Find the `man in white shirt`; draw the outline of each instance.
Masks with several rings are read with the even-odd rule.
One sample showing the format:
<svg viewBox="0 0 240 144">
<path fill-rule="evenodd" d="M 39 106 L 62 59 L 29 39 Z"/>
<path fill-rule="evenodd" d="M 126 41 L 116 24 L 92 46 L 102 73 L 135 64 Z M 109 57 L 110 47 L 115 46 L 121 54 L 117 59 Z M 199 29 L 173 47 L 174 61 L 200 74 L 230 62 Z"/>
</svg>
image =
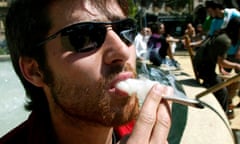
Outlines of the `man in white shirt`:
<svg viewBox="0 0 240 144">
<path fill-rule="evenodd" d="M 152 33 L 150 28 L 146 27 L 143 27 L 141 31 L 139 32 L 135 38 L 134 43 L 134 44 L 136 48 L 136 55 L 138 59 L 144 60 L 148 59 L 148 56 L 147 43 Z"/>
</svg>

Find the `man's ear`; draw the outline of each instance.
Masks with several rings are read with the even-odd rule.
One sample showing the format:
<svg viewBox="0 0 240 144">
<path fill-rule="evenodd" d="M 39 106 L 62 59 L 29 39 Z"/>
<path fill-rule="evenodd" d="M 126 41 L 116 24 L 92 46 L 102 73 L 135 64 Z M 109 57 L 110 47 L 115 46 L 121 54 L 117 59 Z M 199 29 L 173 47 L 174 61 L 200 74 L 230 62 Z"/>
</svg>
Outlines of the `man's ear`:
<svg viewBox="0 0 240 144">
<path fill-rule="evenodd" d="M 20 57 L 19 61 L 19 65 L 21 70 L 21 72 L 25 79 L 34 85 L 38 87 L 42 87 L 44 84 L 43 77 L 44 79 L 43 73 L 40 71 L 39 66 L 37 62 L 37 61 L 32 58 L 26 57 Z"/>
</svg>

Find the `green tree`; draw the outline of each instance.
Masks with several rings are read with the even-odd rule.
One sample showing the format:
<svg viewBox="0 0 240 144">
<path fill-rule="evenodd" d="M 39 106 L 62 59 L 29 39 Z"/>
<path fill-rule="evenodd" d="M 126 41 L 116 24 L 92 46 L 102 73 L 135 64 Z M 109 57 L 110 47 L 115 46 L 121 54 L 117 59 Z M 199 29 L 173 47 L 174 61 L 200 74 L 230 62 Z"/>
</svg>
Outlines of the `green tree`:
<svg viewBox="0 0 240 144">
<path fill-rule="evenodd" d="M 138 9 L 137 2 L 134 0 L 128 0 L 129 10 L 129 15 L 131 18 L 135 18 L 136 13 L 137 15 Z"/>
</svg>

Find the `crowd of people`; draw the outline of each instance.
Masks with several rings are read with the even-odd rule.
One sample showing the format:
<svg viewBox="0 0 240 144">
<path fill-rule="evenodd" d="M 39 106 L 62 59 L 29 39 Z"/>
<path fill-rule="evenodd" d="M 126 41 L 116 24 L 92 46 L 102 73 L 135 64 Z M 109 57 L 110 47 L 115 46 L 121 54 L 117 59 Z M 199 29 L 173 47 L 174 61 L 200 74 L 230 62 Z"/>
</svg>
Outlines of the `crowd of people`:
<svg viewBox="0 0 240 144">
<path fill-rule="evenodd" d="M 171 115 L 172 103 L 161 97 L 165 95 L 173 95 L 173 89 L 168 86 L 157 84 L 149 91 L 140 110 L 138 99 L 135 95 L 131 96 L 117 89 L 115 84 L 129 78 L 136 78 L 136 59 L 143 60 L 147 59 L 157 66 L 165 64 L 179 68 L 180 64 L 175 59 L 172 43 L 183 41 L 173 37 L 166 33 L 164 23 L 154 23 L 144 28 L 135 36 L 136 25 L 134 20 L 128 18 L 128 0 L 98 0 L 86 0 L 56 1 L 46 0 L 42 1 L 26 0 L 15 0 L 10 6 L 6 19 L 6 39 L 14 68 L 22 83 L 29 99 L 26 108 L 31 111 L 29 118 L 16 128 L 11 131 L 0 139 L 0 144 L 17 143 L 34 143 L 38 144 L 53 143 L 78 143 L 111 144 L 122 143 L 168 143 L 168 136 L 171 126 Z M 207 88 L 222 82 L 222 78 L 218 76 L 215 70 L 217 63 L 220 67 L 220 72 L 227 75 L 233 68 L 237 74 L 240 70 L 239 48 L 240 38 L 240 13 L 236 10 L 226 9 L 216 0 L 206 1 L 206 9 L 213 20 L 207 35 L 203 32 L 201 23 L 195 30 L 192 24 L 188 24 L 185 34 L 190 36 L 193 42 L 200 41 L 199 48 L 203 47 L 202 43 L 209 39 L 213 42 L 207 46 L 207 52 L 204 56 L 204 60 L 199 67 L 199 73 Z M 213 93 L 226 113 L 230 115 L 231 98 L 239 89 L 239 82 L 235 82 L 231 89 L 225 88 Z M 121 136 L 115 131 L 118 127 L 131 123 L 131 134 Z"/>
<path fill-rule="evenodd" d="M 164 23 L 160 23 L 156 22 L 157 23 L 152 23 L 147 27 L 143 27 L 141 31 L 136 37 L 134 41 L 134 44 L 136 48 L 137 58 L 143 60 L 149 60 L 153 65 L 158 66 L 162 66 L 162 65 L 175 68 L 176 69 L 180 69 L 180 63 L 177 62 L 174 58 L 174 53 L 175 47 L 174 49 L 173 44 L 179 42 L 180 40 L 171 36 L 170 35 L 166 33 Z M 149 32 L 143 32 L 147 30 Z"/>
<path fill-rule="evenodd" d="M 240 69 L 240 61 L 238 53 L 240 49 L 238 44 L 240 40 L 240 13 L 237 9 L 231 8 L 225 8 L 222 1 L 214 0 L 206 1 L 205 4 L 206 9 L 209 15 L 212 18 L 207 35 L 206 41 L 203 42 L 201 51 L 203 56 L 202 61 L 197 63 L 196 67 L 198 70 L 200 76 L 203 80 L 203 85 L 208 88 L 224 81 L 225 80 L 221 75 L 230 75 L 231 70 L 234 69 L 238 74 Z M 233 118 L 234 116 L 232 101 L 233 96 L 239 95 L 239 91 L 240 83 L 236 82 L 227 87 L 220 90 L 214 93 L 215 96 L 227 114 L 228 118 Z M 219 71 L 215 70 L 217 65 L 219 66 Z"/>
<path fill-rule="evenodd" d="M 202 53 L 203 50 L 197 50 L 202 47 L 209 47 L 204 50 L 204 54 L 202 54 L 201 62 L 196 62 L 195 66 L 198 74 L 203 81 L 202 85 L 207 88 L 211 87 L 224 81 L 224 77 L 231 74 L 232 69 L 234 69 L 236 73 L 239 73 L 239 69 L 240 61 L 239 57 L 240 49 L 240 43 L 238 19 L 240 19 L 240 13 L 238 9 L 232 8 L 225 8 L 223 2 L 218 0 L 209 0 L 205 2 L 205 8 L 208 14 L 204 23 L 200 23 L 195 26 L 191 23 L 188 23 L 184 32 L 184 36 L 188 36 L 190 40 L 190 46 L 198 53 Z M 176 68 L 180 68 L 180 64 L 174 59 L 174 50 L 170 44 L 180 42 L 184 44 L 186 43 L 183 39 L 175 38 L 166 33 L 164 23 L 156 22 L 157 23 L 147 25 L 149 26 L 144 28 L 151 32 L 143 34 L 144 39 L 144 58 L 142 56 L 141 59 L 146 59 L 156 66 L 166 65 L 173 66 Z M 239 94 L 239 81 L 233 84 L 214 93 L 214 94 L 229 118 L 233 118 L 234 114 L 232 100 L 233 96 Z M 141 43 L 142 39 L 136 39 L 134 44 L 135 44 L 137 53 L 139 53 L 138 43 Z M 195 62 L 196 61 L 201 58 L 195 58 Z M 216 67 L 218 66 L 219 70 L 217 72 Z M 201 54 L 196 55 L 198 56 Z"/>
</svg>

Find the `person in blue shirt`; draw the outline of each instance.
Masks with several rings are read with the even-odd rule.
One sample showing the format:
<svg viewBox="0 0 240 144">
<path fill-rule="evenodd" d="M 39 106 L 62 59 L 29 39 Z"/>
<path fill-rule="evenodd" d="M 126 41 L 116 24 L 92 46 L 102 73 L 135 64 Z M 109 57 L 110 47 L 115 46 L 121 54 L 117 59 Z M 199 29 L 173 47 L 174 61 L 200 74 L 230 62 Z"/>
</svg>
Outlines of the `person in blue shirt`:
<svg viewBox="0 0 240 144">
<path fill-rule="evenodd" d="M 205 6 L 209 15 L 212 17 L 212 20 L 208 34 L 208 36 L 212 37 L 213 36 L 218 34 L 219 32 L 227 27 L 229 22 L 230 21 L 235 18 L 240 18 L 240 13 L 237 9 L 233 8 L 225 8 L 223 2 L 219 0 L 208 0 L 205 2 Z M 234 44 L 232 43 L 229 47 L 226 52 L 226 59 L 230 61 L 231 61 L 231 57 L 236 53 L 238 48 L 238 44 L 234 43 Z M 223 65 L 222 63 L 218 62 L 219 70 L 220 73 L 224 75 L 229 75 L 229 73 L 231 70 Z M 233 112 L 233 107 L 231 101 L 231 96 L 229 96 L 229 104 L 227 114 L 230 115 L 234 115 Z M 230 95 L 232 95 L 229 90 L 228 88 L 229 94 Z"/>
<path fill-rule="evenodd" d="M 220 2 L 216 0 L 208 0 L 210 1 L 206 1 L 205 4 L 208 14 L 213 18 L 210 26 L 209 33 L 207 33 L 211 36 L 218 32 L 221 28 L 222 29 L 226 28 L 228 23 L 230 20 L 231 19 L 236 17 L 240 17 L 240 13 L 237 9 L 233 8 L 224 8 L 224 5 Z"/>
<path fill-rule="evenodd" d="M 210 27 L 208 35 L 211 36 L 212 36 L 217 33 L 222 29 L 226 28 L 227 25 L 232 18 L 240 17 L 240 13 L 237 9 L 233 8 L 224 8 L 224 7 L 223 3 L 217 0 L 209 0 L 205 2 L 205 4 L 208 14 L 212 17 L 213 17 Z M 236 53 L 237 49 L 236 44 L 234 47 L 232 44 L 228 50 L 227 54 L 230 55 L 232 55 Z M 228 74 L 222 69 L 220 69 L 220 72 L 224 74 Z"/>
</svg>

